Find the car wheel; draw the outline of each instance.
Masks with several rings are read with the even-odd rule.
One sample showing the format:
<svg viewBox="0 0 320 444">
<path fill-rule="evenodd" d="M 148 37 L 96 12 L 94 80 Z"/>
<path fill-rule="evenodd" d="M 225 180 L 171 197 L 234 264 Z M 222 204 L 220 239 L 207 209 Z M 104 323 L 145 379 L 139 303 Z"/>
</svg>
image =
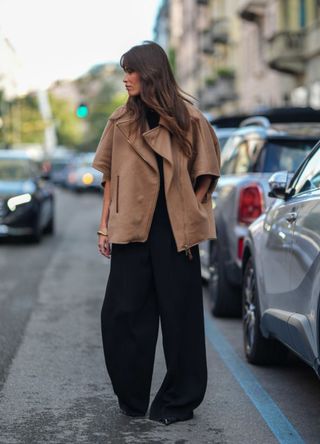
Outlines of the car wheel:
<svg viewBox="0 0 320 444">
<path fill-rule="evenodd" d="M 55 225 L 54 208 L 54 199 L 51 199 L 51 216 L 47 224 L 44 229 L 44 233 L 46 234 L 50 234 L 50 235 L 54 234 L 55 230 Z"/>
<path fill-rule="evenodd" d="M 33 229 L 33 232 L 30 237 L 31 242 L 36 243 L 40 243 L 42 239 L 42 230 L 40 222 L 40 213 L 37 217 L 37 219 Z"/>
<path fill-rule="evenodd" d="M 258 291 L 256 283 L 256 275 L 252 256 L 248 258 L 245 268 L 243 281 L 242 298 L 243 335 L 245 356 L 250 363 L 258 365 L 265 364 L 271 364 L 284 362 L 288 351 L 281 343 L 274 339 L 268 339 L 262 336 L 260 325 L 260 321 L 261 317 L 260 313 Z"/>
<path fill-rule="evenodd" d="M 44 231 L 45 234 L 50 234 L 50 235 L 54 234 L 55 228 L 54 216 L 52 216 L 45 228 Z"/>
</svg>

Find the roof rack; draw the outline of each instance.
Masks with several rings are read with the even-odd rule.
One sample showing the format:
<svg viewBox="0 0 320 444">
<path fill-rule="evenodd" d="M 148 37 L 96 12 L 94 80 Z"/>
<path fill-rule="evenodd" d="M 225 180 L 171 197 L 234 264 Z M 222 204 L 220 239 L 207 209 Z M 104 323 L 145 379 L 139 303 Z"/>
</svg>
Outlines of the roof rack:
<svg viewBox="0 0 320 444">
<path fill-rule="evenodd" d="M 240 127 L 242 128 L 243 127 L 255 125 L 256 126 L 260 126 L 267 129 L 268 127 L 269 129 L 271 125 L 269 120 L 267 117 L 263 116 L 255 116 L 247 118 L 240 123 Z"/>
</svg>

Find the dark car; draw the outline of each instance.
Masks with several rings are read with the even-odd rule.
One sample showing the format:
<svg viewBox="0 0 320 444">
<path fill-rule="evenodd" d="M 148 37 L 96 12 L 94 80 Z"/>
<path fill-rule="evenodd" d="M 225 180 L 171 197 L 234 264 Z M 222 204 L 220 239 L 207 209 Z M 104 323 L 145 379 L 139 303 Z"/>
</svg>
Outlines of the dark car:
<svg viewBox="0 0 320 444">
<path fill-rule="evenodd" d="M 35 162 L 29 158 L 25 152 L 9 150 L 0 150 L 0 237 L 15 236 L 28 236 L 36 242 L 40 242 L 43 232 L 52 234 L 54 231 L 54 198 L 53 187 L 41 173 Z"/>
</svg>

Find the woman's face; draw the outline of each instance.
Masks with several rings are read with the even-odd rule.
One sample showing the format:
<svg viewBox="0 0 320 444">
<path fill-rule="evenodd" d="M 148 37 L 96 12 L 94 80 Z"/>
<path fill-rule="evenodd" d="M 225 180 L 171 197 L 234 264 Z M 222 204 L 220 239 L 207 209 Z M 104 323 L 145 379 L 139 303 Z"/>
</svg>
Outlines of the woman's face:
<svg viewBox="0 0 320 444">
<path fill-rule="evenodd" d="M 125 69 L 124 72 L 124 77 L 123 81 L 128 92 L 129 97 L 130 96 L 135 96 L 140 95 L 141 90 L 141 86 L 140 75 L 138 72 L 130 70 L 131 69 Z"/>
</svg>

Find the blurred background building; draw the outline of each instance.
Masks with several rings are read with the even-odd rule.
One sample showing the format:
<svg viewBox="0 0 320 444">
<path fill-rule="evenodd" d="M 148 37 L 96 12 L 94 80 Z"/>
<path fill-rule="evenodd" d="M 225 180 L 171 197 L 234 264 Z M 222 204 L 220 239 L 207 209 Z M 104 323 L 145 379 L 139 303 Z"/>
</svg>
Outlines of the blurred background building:
<svg viewBox="0 0 320 444">
<path fill-rule="evenodd" d="M 9 100 L 17 96 L 19 89 L 18 81 L 20 65 L 18 57 L 12 45 L 9 40 L 4 34 L 0 27 L 0 89 L 7 100 Z"/>
<path fill-rule="evenodd" d="M 183 89 L 198 98 L 202 109 L 220 114 L 238 111 L 256 111 L 266 107 L 287 106 L 310 106 L 320 109 L 320 0 L 164 0 L 157 17 L 155 25 L 155 39 L 167 49 L 179 83 Z"/>
<path fill-rule="evenodd" d="M 183 90 L 198 99 L 200 110 L 212 113 L 215 117 L 238 112 L 258 112 L 266 108 L 289 106 L 309 106 L 320 109 L 320 0 L 162 0 L 154 24 L 154 39 L 166 50 L 178 81 Z M 46 92 L 32 91 L 22 91 L 21 78 L 21 65 L 19 57 L 9 40 L 0 29 L 0 146 L 11 147 L 23 144 L 39 144 L 49 152 L 55 144 L 72 147 L 82 151 L 95 149 L 107 118 L 114 109 L 126 100 L 122 82 L 123 75 L 118 62 L 98 63 L 74 79 L 60 79 L 52 83 Z M 87 116 L 79 118 L 77 110 L 80 104 L 85 104 Z"/>
</svg>

